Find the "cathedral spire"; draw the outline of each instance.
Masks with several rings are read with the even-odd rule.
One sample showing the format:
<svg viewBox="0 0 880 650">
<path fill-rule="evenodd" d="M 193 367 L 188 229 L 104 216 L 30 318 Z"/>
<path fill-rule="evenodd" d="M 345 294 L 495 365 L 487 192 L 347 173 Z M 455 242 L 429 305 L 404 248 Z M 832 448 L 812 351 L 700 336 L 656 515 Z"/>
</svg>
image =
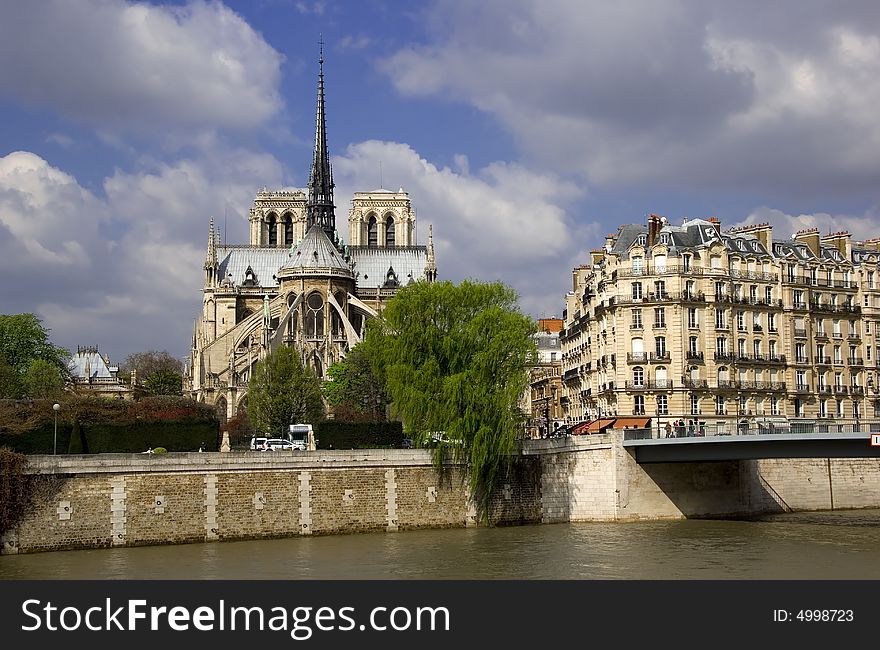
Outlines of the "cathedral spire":
<svg viewBox="0 0 880 650">
<path fill-rule="evenodd" d="M 317 100 L 315 145 L 312 166 L 310 172 L 308 188 L 308 200 L 306 208 L 307 229 L 313 224 L 318 224 L 331 239 L 335 230 L 335 217 L 333 199 L 333 191 L 334 187 L 327 143 L 326 123 L 324 99 L 323 62 L 323 39 L 320 43 L 319 73 Z"/>
<path fill-rule="evenodd" d="M 426 254 L 426 262 L 425 273 L 426 279 L 430 282 L 436 281 L 437 271 L 434 247 L 432 229 L 432 224 L 429 224 L 428 229 L 428 238 Z"/>
<path fill-rule="evenodd" d="M 206 286 L 213 286 L 216 280 L 216 273 L 218 269 L 216 245 L 217 239 L 216 239 L 213 216 L 211 217 L 209 229 L 209 233 L 208 244 L 205 263 L 204 267 L 206 272 Z"/>
</svg>

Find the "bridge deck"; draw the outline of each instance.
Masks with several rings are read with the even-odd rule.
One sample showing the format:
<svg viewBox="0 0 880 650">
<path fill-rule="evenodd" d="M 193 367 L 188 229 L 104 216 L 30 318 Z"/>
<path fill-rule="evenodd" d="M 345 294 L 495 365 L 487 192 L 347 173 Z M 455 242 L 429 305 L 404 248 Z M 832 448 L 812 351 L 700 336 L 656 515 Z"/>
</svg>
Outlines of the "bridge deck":
<svg viewBox="0 0 880 650">
<path fill-rule="evenodd" d="M 771 458 L 847 458 L 880 457 L 880 446 L 871 446 L 871 433 L 856 433 L 723 435 L 680 438 L 644 439 L 624 439 L 623 446 L 632 453 L 637 463 L 686 462 L 736 460 Z"/>
</svg>

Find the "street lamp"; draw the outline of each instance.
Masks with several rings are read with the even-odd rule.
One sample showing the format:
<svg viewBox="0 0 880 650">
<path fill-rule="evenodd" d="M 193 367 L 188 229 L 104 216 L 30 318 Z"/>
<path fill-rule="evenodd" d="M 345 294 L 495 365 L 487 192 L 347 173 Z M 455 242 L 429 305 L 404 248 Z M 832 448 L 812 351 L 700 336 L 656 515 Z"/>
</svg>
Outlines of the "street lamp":
<svg viewBox="0 0 880 650">
<path fill-rule="evenodd" d="M 53 406 L 54 414 L 54 434 L 53 451 L 53 455 L 57 455 L 57 416 L 60 409 L 60 404 L 54 402 Z"/>
</svg>

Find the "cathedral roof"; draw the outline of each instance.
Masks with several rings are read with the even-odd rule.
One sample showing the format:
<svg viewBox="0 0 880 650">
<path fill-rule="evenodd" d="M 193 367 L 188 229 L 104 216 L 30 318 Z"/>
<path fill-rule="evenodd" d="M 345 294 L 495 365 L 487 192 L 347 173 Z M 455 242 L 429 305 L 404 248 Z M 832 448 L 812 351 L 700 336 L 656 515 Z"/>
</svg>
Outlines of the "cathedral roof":
<svg viewBox="0 0 880 650">
<path fill-rule="evenodd" d="M 393 269 L 400 286 L 406 286 L 412 278 L 415 281 L 425 280 L 426 256 L 426 247 L 420 246 L 377 248 L 360 246 L 352 248 L 350 252 L 355 265 L 355 271 L 358 275 L 357 280 L 358 289 L 382 287 L 386 282 L 389 269 Z"/>
<path fill-rule="evenodd" d="M 313 224 L 300 243 L 291 249 L 289 258 L 278 272 L 279 276 L 294 273 L 330 271 L 335 274 L 341 273 L 353 275 L 350 267 L 343 256 L 318 224 Z"/>
</svg>

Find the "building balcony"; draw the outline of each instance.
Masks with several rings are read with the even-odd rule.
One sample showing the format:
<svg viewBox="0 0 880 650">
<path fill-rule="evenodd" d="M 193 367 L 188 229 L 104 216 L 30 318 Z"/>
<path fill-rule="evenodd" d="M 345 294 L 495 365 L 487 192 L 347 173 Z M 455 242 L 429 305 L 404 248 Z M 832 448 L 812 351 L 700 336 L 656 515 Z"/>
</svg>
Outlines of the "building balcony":
<svg viewBox="0 0 880 650">
<path fill-rule="evenodd" d="M 697 379 L 686 377 L 682 377 L 682 382 L 683 386 L 687 388 L 698 389 L 709 389 L 708 381 L 704 379 Z"/>
<path fill-rule="evenodd" d="M 820 339 L 824 340 L 828 339 L 828 334 L 821 330 L 819 330 L 814 332 L 814 338 L 816 339 Z"/>
<path fill-rule="evenodd" d="M 704 353 L 701 351 L 696 351 L 690 350 L 686 352 L 686 359 L 689 361 L 700 362 L 704 362 Z"/>
<path fill-rule="evenodd" d="M 853 395 L 861 396 L 865 394 L 865 388 L 862 386 L 851 386 L 850 389 L 850 393 Z"/>
<path fill-rule="evenodd" d="M 741 270 L 730 270 L 729 274 L 732 279 L 747 279 L 752 280 L 774 282 L 778 281 L 778 274 Z"/>
<path fill-rule="evenodd" d="M 816 312 L 837 313 L 856 314 L 861 313 L 861 307 L 857 305 L 834 305 L 827 303 L 816 301 L 812 301 L 810 304 L 810 309 Z"/>
<path fill-rule="evenodd" d="M 627 363 L 647 363 L 648 359 L 648 353 L 644 352 L 632 352 L 627 354 Z"/>
<path fill-rule="evenodd" d="M 736 355 L 732 353 L 728 352 L 715 352 L 713 356 L 715 361 L 732 362 L 736 360 Z"/>
<path fill-rule="evenodd" d="M 829 385 L 821 385 L 817 387 L 817 392 L 821 395 L 829 395 L 833 393 L 833 387 Z"/>
<path fill-rule="evenodd" d="M 794 331 L 794 336 L 797 337 L 807 337 L 807 329 L 795 328 Z"/>
<path fill-rule="evenodd" d="M 848 393 L 848 388 L 847 386 L 839 385 L 835 385 L 833 388 L 835 394 L 840 394 L 844 395 Z"/>
<path fill-rule="evenodd" d="M 796 384 L 793 390 L 797 393 L 811 393 L 811 388 L 809 384 L 804 383 L 802 384 Z"/>
<path fill-rule="evenodd" d="M 794 302 L 792 305 L 792 309 L 797 310 L 806 311 L 807 309 L 807 304 L 804 302 Z"/>
<path fill-rule="evenodd" d="M 805 357 L 796 357 L 795 359 L 795 363 L 798 364 L 807 364 L 811 363 L 809 358 L 804 356 Z"/>
<path fill-rule="evenodd" d="M 848 364 L 851 366 L 861 366 L 865 365 L 864 362 L 864 358 L 860 357 L 849 357 L 848 360 Z"/>
<path fill-rule="evenodd" d="M 575 380 L 579 378 L 579 368 L 573 368 L 568 370 L 564 373 L 562 378 L 564 382 Z"/>
</svg>

